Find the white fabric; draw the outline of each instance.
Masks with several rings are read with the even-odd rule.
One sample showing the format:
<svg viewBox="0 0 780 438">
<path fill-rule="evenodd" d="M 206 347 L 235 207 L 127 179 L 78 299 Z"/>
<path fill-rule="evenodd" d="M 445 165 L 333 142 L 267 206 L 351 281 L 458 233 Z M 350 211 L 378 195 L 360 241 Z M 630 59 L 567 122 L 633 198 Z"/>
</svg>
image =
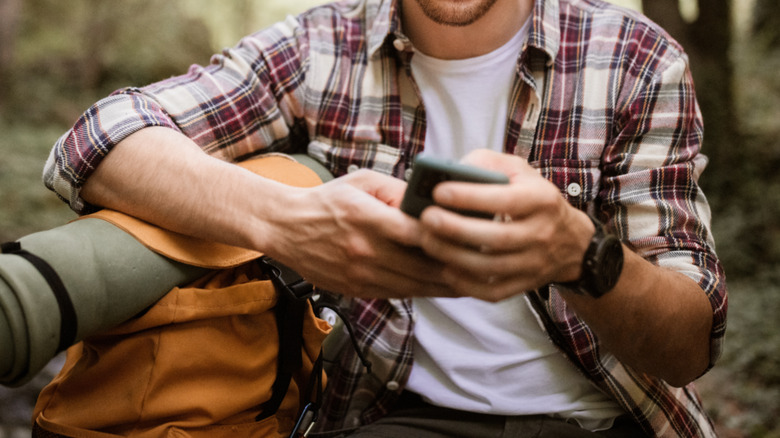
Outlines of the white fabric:
<svg viewBox="0 0 780 438">
<path fill-rule="evenodd" d="M 467 411 L 504 415 L 526 415 L 543 414 L 575 420 L 584 428 L 591 430 L 602 430 L 611 427 L 614 418 L 624 413 L 618 405 L 601 392 L 576 369 L 552 343 L 538 324 L 524 296 L 520 295 L 495 304 L 471 298 L 447 299 L 413 299 L 415 322 L 414 365 L 406 388 L 418 393 L 431 404 Z"/>
<path fill-rule="evenodd" d="M 606 430 L 623 411 L 585 378 L 551 342 L 539 324 L 524 296 L 520 295 L 495 304 L 469 298 L 449 299 L 413 299 L 415 322 L 414 365 L 406 387 L 433 404 L 460 410 L 503 415 L 522 415 L 545 414 L 575 420 L 588 430 Z M 421 91 L 428 121 L 425 153 L 445 158 L 459 159 L 473 149 L 484 148 L 501 151 L 507 118 L 508 100 L 515 74 L 517 56 L 527 31 L 527 24 L 514 38 L 496 51 L 476 58 L 446 61 L 416 53 L 412 59 L 412 71 Z"/>
<path fill-rule="evenodd" d="M 427 127 L 425 147 L 425 153 L 441 157 L 459 159 L 472 150 L 481 148 L 502 151 L 510 96 L 517 65 L 517 56 L 526 32 L 525 28 L 501 48 L 482 56 L 459 60 L 444 60 L 431 57 L 418 51 L 414 55 L 411 62 L 412 72 L 421 92 L 426 111 Z"/>
</svg>

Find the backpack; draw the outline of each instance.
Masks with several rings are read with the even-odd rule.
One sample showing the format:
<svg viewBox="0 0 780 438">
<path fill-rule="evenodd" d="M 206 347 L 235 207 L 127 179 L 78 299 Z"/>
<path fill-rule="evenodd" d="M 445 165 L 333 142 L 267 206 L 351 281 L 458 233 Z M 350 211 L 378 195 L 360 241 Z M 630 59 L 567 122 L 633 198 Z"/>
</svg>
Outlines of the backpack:
<svg viewBox="0 0 780 438">
<path fill-rule="evenodd" d="M 149 251 L 141 257 L 161 257 L 196 269 L 185 284 L 161 292 L 159 300 L 135 310 L 134 316 L 110 327 L 85 332 L 85 319 L 107 319 L 100 315 L 83 311 L 81 301 L 89 303 L 89 297 L 67 292 L 70 280 L 49 282 L 50 288 L 59 290 L 60 311 L 59 339 L 54 342 L 61 350 L 77 340 L 81 341 L 69 347 L 65 363 L 59 374 L 41 391 L 33 413 L 34 436 L 48 437 L 57 436 L 93 438 L 128 436 L 143 438 L 172 437 L 296 436 L 314 420 L 324 385 L 321 346 L 331 326 L 315 315 L 310 300 L 314 288 L 292 270 L 259 253 L 182 236 L 116 212 L 104 210 L 74 222 L 99 221 L 101 227 L 111 226 L 108 236 L 131 236 Z M 313 171 L 287 157 L 271 155 L 241 163 L 257 173 L 290 185 L 311 186 L 321 182 Z M 24 253 L 34 239 L 23 240 L 3 257 Z M 145 287 L 155 283 L 154 275 L 142 270 L 134 274 Z M 105 271 L 130 269 L 124 266 L 115 266 L 110 259 L 95 261 Z M 114 301 L 132 298 L 134 288 L 121 284 L 122 292 Z M 91 326 L 106 326 L 106 321 Z M 27 328 L 32 333 L 42 330 Z"/>
</svg>

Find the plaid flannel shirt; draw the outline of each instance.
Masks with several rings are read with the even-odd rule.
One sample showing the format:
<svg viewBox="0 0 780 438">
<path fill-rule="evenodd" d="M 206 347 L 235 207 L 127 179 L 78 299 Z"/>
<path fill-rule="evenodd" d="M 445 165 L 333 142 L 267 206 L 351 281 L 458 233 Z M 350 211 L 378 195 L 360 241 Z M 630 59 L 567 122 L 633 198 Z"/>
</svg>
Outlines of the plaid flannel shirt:
<svg viewBox="0 0 780 438">
<path fill-rule="evenodd" d="M 524 157 L 558 187 L 572 205 L 598 215 L 623 241 L 652 263 L 687 274 L 698 283 L 712 304 L 711 366 L 719 356 L 725 329 L 727 298 L 724 274 L 716 256 L 709 227 L 709 207 L 696 182 L 707 161 L 700 151 L 703 127 L 684 52 L 667 34 L 638 14 L 594 0 L 535 0 L 529 35 L 518 58 L 518 73 L 510 100 L 510 118 L 505 136 L 505 152 Z M 79 188 L 113 145 L 144 126 L 164 126 L 184 132 L 210 154 L 232 162 L 266 152 L 306 152 L 327 166 L 337 176 L 356 168 L 367 168 L 401 178 L 408 174 L 412 157 L 424 148 L 426 116 L 408 63 L 415 50 L 402 31 L 395 0 L 350 0 L 318 7 L 245 38 L 238 46 L 215 56 L 207 67 L 193 66 L 187 74 L 144 87 L 120 90 L 90 108 L 54 146 L 44 172 L 45 183 L 80 213 L 94 209 L 79 197 Z M 581 371 L 629 412 L 648 433 L 660 436 L 714 436 L 713 428 L 693 387 L 675 388 L 656 378 L 627 368 L 599 344 L 598 337 L 576 316 L 554 286 L 526 294 L 544 330 Z M 351 300 L 347 303 L 360 345 L 374 365 L 368 374 L 354 354 L 342 354 L 341 366 L 329 376 L 329 389 L 318 429 L 331 430 L 368 423 L 384 415 L 401 392 L 411 367 L 412 314 L 407 300 Z"/>
</svg>

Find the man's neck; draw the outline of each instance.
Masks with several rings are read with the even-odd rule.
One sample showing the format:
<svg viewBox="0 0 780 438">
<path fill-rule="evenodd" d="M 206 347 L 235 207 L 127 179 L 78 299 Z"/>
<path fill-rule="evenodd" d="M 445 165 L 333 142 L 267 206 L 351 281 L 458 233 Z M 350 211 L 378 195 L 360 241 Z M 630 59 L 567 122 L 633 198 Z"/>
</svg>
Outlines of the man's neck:
<svg viewBox="0 0 780 438">
<path fill-rule="evenodd" d="M 398 0 L 402 3 L 401 11 L 404 32 L 409 36 L 416 49 L 430 56 L 442 59 L 464 59 L 482 55 L 493 51 L 511 39 L 521 28 L 530 15 L 533 7 L 533 0 L 499 0 L 480 18 L 467 26 L 456 26 L 441 24 L 434 21 L 425 14 L 416 0 Z"/>
</svg>

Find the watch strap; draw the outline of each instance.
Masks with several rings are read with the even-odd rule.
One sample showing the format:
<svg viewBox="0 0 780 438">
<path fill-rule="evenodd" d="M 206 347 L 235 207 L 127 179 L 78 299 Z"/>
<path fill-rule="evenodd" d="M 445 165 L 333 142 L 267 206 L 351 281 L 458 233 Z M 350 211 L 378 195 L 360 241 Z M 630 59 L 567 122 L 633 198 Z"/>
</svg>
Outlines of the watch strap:
<svg viewBox="0 0 780 438">
<path fill-rule="evenodd" d="M 596 229 L 584 254 L 581 269 L 581 277 L 575 281 L 557 283 L 578 294 L 586 295 L 596 298 L 601 297 L 614 287 L 622 269 L 622 254 L 618 257 L 605 260 L 599 252 L 603 252 L 606 244 L 613 246 L 612 251 L 622 251 L 622 247 L 618 248 L 620 244 L 616 237 L 607 233 L 605 226 L 591 214 L 586 213 Z M 617 263 L 612 269 L 604 269 L 603 263 Z M 606 279 L 600 277 L 605 275 L 611 277 Z"/>
</svg>

